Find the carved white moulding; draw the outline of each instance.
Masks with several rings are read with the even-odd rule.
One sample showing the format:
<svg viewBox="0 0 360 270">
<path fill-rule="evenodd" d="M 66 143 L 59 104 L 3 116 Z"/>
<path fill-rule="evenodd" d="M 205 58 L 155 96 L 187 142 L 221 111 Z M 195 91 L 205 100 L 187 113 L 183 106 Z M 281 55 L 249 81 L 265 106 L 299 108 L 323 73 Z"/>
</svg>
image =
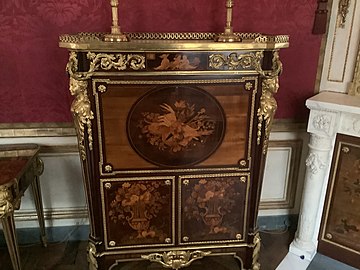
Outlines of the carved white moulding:
<svg viewBox="0 0 360 270">
<path fill-rule="evenodd" d="M 332 136 L 334 133 L 336 122 L 336 118 L 337 114 L 333 112 L 311 110 L 310 112 L 310 116 L 309 120 L 308 129 L 309 132 L 328 136 Z"/>
<path fill-rule="evenodd" d="M 358 137 L 360 137 L 360 115 L 352 114 L 344 114 L 341 121 L 340 133 L 342 133 Z"/>
<path fill-rule="evenodd" d="M 317 153 L 310 153 L 307 158 L 306 161 L 306 166 L 308 167 L 308 171 L 312 174 L 314 175 L 318 173 L 318 172 L 326 167 L 326 164 L 322 161 Z"/>
</svg>

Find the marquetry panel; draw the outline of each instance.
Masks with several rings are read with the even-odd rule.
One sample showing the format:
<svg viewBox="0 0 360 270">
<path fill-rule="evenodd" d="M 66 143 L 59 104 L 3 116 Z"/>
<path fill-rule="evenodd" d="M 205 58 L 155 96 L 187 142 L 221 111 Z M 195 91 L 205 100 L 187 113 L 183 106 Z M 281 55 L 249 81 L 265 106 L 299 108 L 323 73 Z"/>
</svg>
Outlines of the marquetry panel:
<svg viewBox="0 0 360 270">
<path fill-rule="evenodd" d="M 150 81 L 121 83 L 121 81 L 108 81 L 94 80 L 94 90 L 96 98 L 99 132 L 100 166 L 103 173 L 124 172 L 138 171 L 137 168 L 148 169 L 165 168 L 173 170 L 192 165 L 196 167 L 207 166 L 232 166 L 238 169 L 240 160 L 250 160 L 250 139 L 252 135 L 252 121 L 246 115 L 254 114 L 255 96 L 257 89 L 257 79 L 253 77 L 245 77 L 235 80 L 229 80 L 229 84 L 218 84 L 217 80 L 184 81 L 185 85 L 180 84 L 176 85 L 168 84 L 157 86 L 153 84 L 158 82 Z M 107 89 L 100 92 L 96 89 Z"/>
<path fill-rule="evenodd" d="M 180 192 L 179 203 L 179 212 L 181 216 L 179 223 L 179 243 L 186 244 L 206 242 L 219 243 L 239 241 L 244 240 L 244 234 L 247 218 L 247 204 L 249 181 L 249 175 L 245 174 L 236 174 L 198 175 L 181 176 L 179 180 L 179 188 Z"/>
<path fill-rule="evenodd" d="M 174 177 L 156 177 L 142 178 L 139 177 L 135 178 L 109 179 L 102 179 L 101 186 L 105 240 L 105 245 L 108 249 L 134 247 L 154 245 L 166 246 L 174 244 Z"/>
<path fill-rule="evenodd" d="M 358 259 L 360 255 L 360 138 L 338 134 L 332 164 L 331 172 L 328 186 L 322 221 L 319 245 L 319 251 L 324 254 L 344 262 L 358 268 L 360 267 L 360 263 Z"/>
</svg>

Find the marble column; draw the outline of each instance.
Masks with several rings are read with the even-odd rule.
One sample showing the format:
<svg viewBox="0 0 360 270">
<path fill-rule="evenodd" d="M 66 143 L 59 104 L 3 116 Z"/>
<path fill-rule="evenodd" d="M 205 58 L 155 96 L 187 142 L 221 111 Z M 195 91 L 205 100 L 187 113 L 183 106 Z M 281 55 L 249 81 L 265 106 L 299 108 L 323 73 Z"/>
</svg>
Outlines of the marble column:
<svg viewBox="0 0 360 270">
<path fill-rule="evenodd" d="M 326 179 L 330 156 L 330 152 L 332 144 L 332 138 L 328 136 L 321 136 L 310 132 L 309 153 L 306 162 L 306 172 L 302 200 L 299 217 L 298 228 L 294 241 L 290 244 L 290 252 L 291 252 L 305 259 L 311 260 L 316 253 L 316 245 L 313 240 L 314 234 L 315 234 L 317 218 L 319 210 L 319 205 L 321 205 L 321 197 L 324 184 L 327 183 Z"/>
</svg>

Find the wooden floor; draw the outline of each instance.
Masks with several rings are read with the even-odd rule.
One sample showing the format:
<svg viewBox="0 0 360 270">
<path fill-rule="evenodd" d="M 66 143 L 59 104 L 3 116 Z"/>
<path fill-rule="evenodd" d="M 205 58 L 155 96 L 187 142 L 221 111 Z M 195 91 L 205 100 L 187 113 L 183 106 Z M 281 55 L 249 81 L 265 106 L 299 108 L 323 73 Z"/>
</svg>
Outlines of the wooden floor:
<svg viewBox="0 0 360 270">
<path fill-rule="evenodd" d="M 47 248 L 43 248 L 40 244 L 35 245 L 21 246 L 20 249 L 23 270 L 87 270 L 86 250 L 87 242 L 83 241 L 72 241 L 63 243 L 50 243 Z M 287 253 L 289 245 L 293 238 L 294 232 L 261 232 L 262 241 L 260 258 L 261 270 L 274 270 Z M 191 267 L 184 268 L 184 270 L 206 269 L 207 270 L 238 270 L 234 263 L 227 260 L 211 259 L 213 260 L 200 260 Z M 5 247 L 0 247 L 0 270 L 12 270 L 9 256 Z M 157 265 L 153 265 L 146 267 L 138 265 L 130 268 L 134 270 L 160 269 Z"/>
</svg>

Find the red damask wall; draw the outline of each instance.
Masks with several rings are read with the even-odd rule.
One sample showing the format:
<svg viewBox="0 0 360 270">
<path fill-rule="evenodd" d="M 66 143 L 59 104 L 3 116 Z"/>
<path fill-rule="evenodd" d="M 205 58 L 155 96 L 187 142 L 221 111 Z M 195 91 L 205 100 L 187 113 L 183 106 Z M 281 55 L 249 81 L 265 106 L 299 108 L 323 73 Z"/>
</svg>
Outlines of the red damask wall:
<svg viewBox="0 0 360 270">
<path fill-rule="evenodd" d="M 68 91 L 68 79 L 65 69 L 68 57 L 67 50 L 58 48 L 58 38 L 59 34 L 95 31 L 100 32 L 108 32 L 111 24 L 109 0 L 2 0 L 0 6 L 0 123 L 29 122 L 65 122 L 72 121 L 69 111 L 72 98 Z M 317 0 L 235 0 L 234 17 L 234 30 L 244 32 L 260 32 L 268 34 L 290 34 L 290 48 L 282 51 L 281 56 L 285 68 L 281 78 L 281 87 L 277 97 L 279 107 L 276 117 L 303 120 L 308 116 L 304 103 L 305 99 L 313 95 L 321 37 L 311 34 Z M 128 32 L 195 31 L 223 32 L 225 20 L 225 0 L 136 0 L 120 0 L 120 23 L 123 30 Z"/>
</svg>

